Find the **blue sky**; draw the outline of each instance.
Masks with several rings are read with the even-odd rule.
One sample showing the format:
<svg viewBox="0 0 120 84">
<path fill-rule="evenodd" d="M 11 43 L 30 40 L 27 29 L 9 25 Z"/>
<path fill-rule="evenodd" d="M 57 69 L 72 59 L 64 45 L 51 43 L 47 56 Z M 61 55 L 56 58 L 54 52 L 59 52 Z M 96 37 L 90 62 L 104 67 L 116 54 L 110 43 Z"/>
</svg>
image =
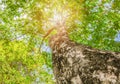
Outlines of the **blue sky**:
<svg viewBox="0 0 120 84">
<path fill-rule="evenodd" d="M 115 41 L 120 42 L 120 32 L 116 35 L 115 40 Z"/>
</svg>

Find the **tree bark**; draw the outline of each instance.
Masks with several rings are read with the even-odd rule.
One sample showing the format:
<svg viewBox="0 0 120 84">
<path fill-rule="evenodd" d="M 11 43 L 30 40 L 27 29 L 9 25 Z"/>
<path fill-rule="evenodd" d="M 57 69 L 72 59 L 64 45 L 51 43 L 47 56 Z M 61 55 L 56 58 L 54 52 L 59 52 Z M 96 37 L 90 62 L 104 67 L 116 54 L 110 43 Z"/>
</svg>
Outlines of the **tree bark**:
<svg viewBox="0 0 120 84">
<path fill-rule="evenodd" d="M 94 49 L 90 47 L 79 44 L 77 44 L 74 42 L 70 41 L 68 37 L 64 35 L 62 36 L 59 35 L 58 38 L 56 34 L 56 36 L 52 37 L 50 41 L 50 46 L 52 49 L 53 58 L 52 56 L 53 64 L 53 69 L 56 81 L 56 84 L 120 84 L 120 52 L 103 51 L 101 50 Z"/>
</svg>

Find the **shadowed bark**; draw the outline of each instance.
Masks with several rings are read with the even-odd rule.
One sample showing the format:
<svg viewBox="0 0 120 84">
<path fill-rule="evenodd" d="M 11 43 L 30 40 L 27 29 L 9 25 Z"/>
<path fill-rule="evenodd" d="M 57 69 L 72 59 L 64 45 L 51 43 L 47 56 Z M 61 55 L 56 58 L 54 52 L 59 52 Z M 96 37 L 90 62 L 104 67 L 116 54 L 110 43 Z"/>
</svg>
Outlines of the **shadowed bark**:
<svg viewBox="0 0 120 84">
<path fill-rule="evenodd" d="M 78 44 L 69 40 L 69 39 L 65 31 L 61 30 L 63 31 L 60 31 L 50 39 L 49 44 L 52 50 L 53 69 L 56 81 L 57 84 L 120 84 L 120 52 L 103 51 L 101 50 L 94 49 L 90 47 L 82 45 L 83 44 Z"/>
</svg>

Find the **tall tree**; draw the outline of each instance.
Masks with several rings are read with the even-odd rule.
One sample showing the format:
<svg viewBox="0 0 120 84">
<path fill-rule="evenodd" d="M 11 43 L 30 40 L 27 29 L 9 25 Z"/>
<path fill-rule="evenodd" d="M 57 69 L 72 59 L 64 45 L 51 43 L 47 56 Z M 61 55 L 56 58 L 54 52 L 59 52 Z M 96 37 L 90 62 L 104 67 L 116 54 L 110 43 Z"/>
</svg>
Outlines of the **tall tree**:
<svg viewBox="0 0 120 84">
<path fill-rule="evenodd" d="M 50 46 L 52 50 L 52 53 L 53 69 L 57 84 L 119 84 L 120 82 L 120 52 L 116 52 L 104 51 L 96 49 L 94 49 L 90 47 L 80 44 L 78 44 L 70 40 L 68 36 L 67 32 L 64 25 L 60 23 L 58 27 L 58 23 L 57 25 L 57 34 L 53 36 L 52 36 L 49 42 Z"/>
</svg>

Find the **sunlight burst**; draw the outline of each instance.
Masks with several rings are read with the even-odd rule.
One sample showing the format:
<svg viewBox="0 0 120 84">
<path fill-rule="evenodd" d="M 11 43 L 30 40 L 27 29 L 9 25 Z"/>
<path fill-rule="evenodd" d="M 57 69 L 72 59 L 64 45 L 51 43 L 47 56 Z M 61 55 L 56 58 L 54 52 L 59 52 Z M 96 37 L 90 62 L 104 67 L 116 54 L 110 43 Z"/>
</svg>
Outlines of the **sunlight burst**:
<svg viewBox="0 0 120 84">
<path fill-rule="evenodd" d="M 55 25 L 53 26 L 60 24 L 58 25 L 63 25 L 67 22 L 66 21 L 69 17 L 69 12 L 66 10 L 64 10 L 60 11 L 60 12 L 55 9 L 53 12 L 53 17 L 50 19 L 52 23 L 52 25 Z"/>
</svg>

